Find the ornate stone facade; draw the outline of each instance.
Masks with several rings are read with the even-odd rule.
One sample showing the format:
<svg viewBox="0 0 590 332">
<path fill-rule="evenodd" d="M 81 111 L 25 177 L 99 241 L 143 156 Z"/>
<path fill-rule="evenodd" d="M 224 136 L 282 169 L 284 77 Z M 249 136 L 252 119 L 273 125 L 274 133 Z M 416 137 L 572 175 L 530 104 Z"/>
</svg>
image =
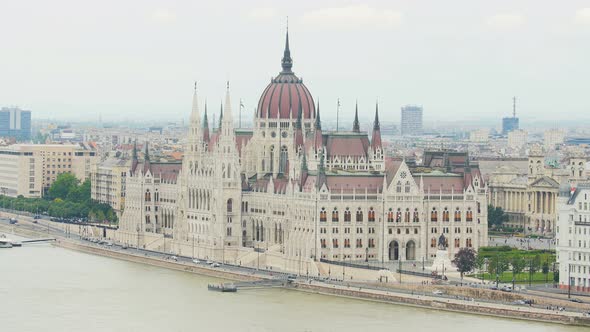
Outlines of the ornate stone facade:
<svg viewBox="0 0 590 332">
<path fill-rule="evenodd" d="M 258 264 L 262 252 L 265 265 L 292 270 L 304 264 L 315 273 L 321 273 L 313 263 L 319 260 L 352 261 L 429 260 L 436 255 L 438 238 L 444 233 L 451 256 L 462 247 L 479 247 L 487 244 L 486 187 L 476 164 L 470 163 L 467 154 L 443 152 L 427 153 L 423 166 L 385 158 L 381 140 L 379 114 L 376 106 L 372 133 L 361 132 L 357 109 L 352 131 L 329 132 L 322 130 L 319 104 L 315 105 L 309 91 L 291 70 L 292 64 L 287 36 L 281 72 L 263 92 L 252 130 L 235 130 L 233 121 L 229 84 L 218 130 L 210 132 L 206 105 L 202 118 L 195 86 L 189 131 L 182 165 L 171 166 L 135 161 L 127 180 L 126 208 L 121 221 L 119 240 L 134 245 L 170 250 L 178 254 L 211 258 L 252 266 Z"/>
</svg>

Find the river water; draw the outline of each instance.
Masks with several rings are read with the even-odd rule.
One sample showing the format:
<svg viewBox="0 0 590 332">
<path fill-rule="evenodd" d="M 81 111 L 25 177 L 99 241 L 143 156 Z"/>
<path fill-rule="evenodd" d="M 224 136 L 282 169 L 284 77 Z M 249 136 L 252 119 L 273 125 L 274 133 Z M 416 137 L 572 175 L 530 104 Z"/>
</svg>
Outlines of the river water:
<svg viewBox="0 0 590 332">
<path fill-rule="evenodd" d="M 523 332 L 564 331 L 571 332 L 584 330 L 583 328 L 452 313 L 311 294 L 282 289 L 244 290 L 237 293 L 219 293 L 207 291 L 206 284 L 217 280 L 201 276 L 76 252 L 43 244 L 0 250 L 0 331 L 367 331 L 400 331 L 404 330 L 437 332 L 450 331 L 456 332 L 513 331 Z"/>
</svg>

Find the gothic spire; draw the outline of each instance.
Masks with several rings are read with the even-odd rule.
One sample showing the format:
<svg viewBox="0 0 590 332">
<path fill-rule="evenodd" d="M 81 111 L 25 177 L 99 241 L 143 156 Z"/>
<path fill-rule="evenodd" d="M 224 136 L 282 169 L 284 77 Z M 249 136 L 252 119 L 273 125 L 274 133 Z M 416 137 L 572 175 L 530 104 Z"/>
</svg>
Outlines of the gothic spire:
<svg viewBox="0 0 590 332">
<path fill-rule="evenodd" d="M 203 123 L 203 141 L 207 143 L 208 143 L 210 139 L 209 126 L 207 111 L 207 101 L 205 101 L 205 109 Z"/>
<path fill-rule="evenodd" d="M 133 161 L 137 161 L 138 160 L 137 151 L 137 139 L 135 139 L 132 152 L 132 159 Z"/>
<path fill-rule="evenodd" d="M 319 98 L 318 100 L 317 109 L 315 123 L 315 128 L 317 129 L 321 129 L 320 109 L 320 107 Z"/>
<path fill-rule="evenodd" d="M 293 63 L 290 52 L 289 43 L 288 26 L 287 28 L 286 35 L 286 39 L 284 53 L 282 60 L 282 72 L 280 73 L 292 73 L 292 70 L 291 70 Z"/>
<path fill-rule="evenodd" d="M 358 118 L 358 100 L 355 107 L 355 116 L 353 124 L 353 132 L 359 133 L 360 131 L 360 126 Z"/>
<path fill-rule="evenodd" d="M 220 105 L 220 112 L 219 121 L 218 132 L 219 130 L 220 129 L 222 125 L 223 115 L 223 102 L 221 102 Z"/>
<path fill-rule="evenodd" d="M 148 162 L 150 161 L 149 152 L 149 148 L 148 141 L 146 141 L 145 144 L 145 154 L 144 159 L 147 163 Z"/>
<path fill-rule="evenodd" d="M 380 125 L 378 111 L 378 103 L 376 103 L 375 117 L 374 121 L 374 125 L 373 130 L 380 130 Z"/>
</svg>

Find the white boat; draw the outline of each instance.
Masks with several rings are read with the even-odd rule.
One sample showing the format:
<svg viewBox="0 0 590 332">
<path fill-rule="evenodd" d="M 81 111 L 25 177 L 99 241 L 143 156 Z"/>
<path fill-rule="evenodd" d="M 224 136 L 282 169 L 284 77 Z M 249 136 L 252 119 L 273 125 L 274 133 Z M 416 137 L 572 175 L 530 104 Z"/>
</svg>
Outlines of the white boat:
<svg viewBox="0 0 590 332">
<path fill-rule="evenodd" d="M 4 238 L 0 238 L 0 248 L 12 248 L 13 246 L 11 241 Z"/>
</svg>

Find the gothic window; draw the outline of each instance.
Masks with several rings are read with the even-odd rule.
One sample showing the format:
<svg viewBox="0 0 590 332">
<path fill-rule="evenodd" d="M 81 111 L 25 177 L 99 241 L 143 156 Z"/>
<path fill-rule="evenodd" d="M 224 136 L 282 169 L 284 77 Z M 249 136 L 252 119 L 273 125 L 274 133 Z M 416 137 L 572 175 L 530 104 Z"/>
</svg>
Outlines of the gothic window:
<svg viewBox="0 0 590 332">
<path fill-rule="evenodd" d="M 347 207 L 344 213 L 344 221 L 346 222 L 350 222 L 351 220 L 351 211 L 349 211 L 349 207 L 348 209 Z"/>
<path fill-rule="evenodd" d="M 410 183 L 408 180 L 405 185 L 405 193 L 409 193 L 410 191 Z"/>
<path fill-rule="evenodd" d="M 323 209 L 320 212 L 320 221 L 322 222 L 326 222 L 327 220 L 327 214 L 325 210 L 325 208 L 321 208 Z"/>
<path fill-rule="evenodd" d="M 339 220 L 339 216 L 337 208 L 334 208 L 333 212 L 332 213 L 332 221 L 334 222 L 338 222 Z"/>
<path fill-rule="evenodd" d="M 231 198 L 227 200 L 227 212 L 230 213 L 232 212 L 233 208 L 233 201 Z"/>
<path fill-rule="evenodd" d="M 413 222 L 419 222 L 419 214 L 417 208 L 415 208 L 413 214 Z"/>
<path fill-rule="evenodd" d="M 362 248 L 362 239 L 357 239 L 356 242 L 356 247 L 358 248 Z"/>
<path fill-rule="evenodd" d="M 437 239 L 433 238 L 431 240 L 430 246 L 431 248 L 435 248 L 436 246 L 436 240 Z"/>
<path fill-rule="evenodd" d="M 409 208 L 406 208 L 406 210 L 404 214 L 404 222 L 410 222 L 410 213 Z"/>
<path fill-rule="evenodd" d="M 288 155 L 288 151 L 286 146 L 282 146 L 281 149 L 280 153 L 280 157 L 279 172 L 282 173 L 286 173 L 287 171 Z"/>
<path fill-rule="evenodd" d="M 454 240 L 455 244 L 454 242 L 455 245 L 455 248 L 459 248 L 460 246 L 460 239 L 456 239 Z"/>
<path fill-rule="evenodd" d="M 145 200 L 146 202 L 150 202 L 151 200 L 151 194 L 149 190 L 149 188 L 145 193 Z"/>
<path fill-rule="evenodd" d="M 401 181 L 398 181 L 396 187 L 396 191 L 397 193 L 401 193 L 402 189 L 402 186 Z"/>
<path fill-rule="evenodd" d="M 449 212 L 445 206 L 443 213 L 443 222 L 448 222 L 449 220 Z"/>
<path fill-rule="evenodd" d="M 274 170 L 274 146 L 273 144 L 270 148 L 270 165 L 269 172 L 273 172 Z"/>
<path fill-rule="evenodd" d="M 375 212 L 372 207 L 369 209 L 368 216 L 368 221 L 370 222 L 374 222 L 375 220 Z"/>
<path fill-rule="evenodd" d="M 326 239 L 322 239 L 320 240 L 321 244 L 321 248 L 326 248 Z"/>
<path fill-rule="evenodd" d="M 401 222 L 402 216 L 401 210 L 402 209 L 398 208 L 396 214 L 396 221 L 397 223 Z"/>
<path fill-rule="evenodd" d="M 459 209 L 459 207 L 457 207 L 455 212 L 454 215 L 454 221 L 456 222 L 460 222 L 461 220 L 461 213 Z"/>
<path fill-rule="evenodd" d="M 344 239 L 344 247 L 346 248 L 350 248 L 350 239 Z"/>
<path fill-rule="evenodd" d="M 356 213 L 356 221 L 358 222 L 362 222 L 363 220 L 363 214 L 361 208 L 359 207 Z"/>
<path fill-rule="evenodd" d="M 333 239 L 332 242 L 333 242 L 332 245 L 333 243 L 333 248 L 337 248 L 339 247 L 338 244 L 338 239 Z"/>
<path fill-rule="evenodd" d="M 431 213 L 431 221 L 433 222 L 437 222 L 438 220 L 438 211 L 436 211 L 436 207 L 435 209 L 434 207 Z"/>
<path fill-rule="evenodd" d="M 389 222 L 393 222 L 394 220 L 394 214 L 391 208 L 390 208 L 388 213 L 387 216 L 387 221 Z"/>
</svg>

